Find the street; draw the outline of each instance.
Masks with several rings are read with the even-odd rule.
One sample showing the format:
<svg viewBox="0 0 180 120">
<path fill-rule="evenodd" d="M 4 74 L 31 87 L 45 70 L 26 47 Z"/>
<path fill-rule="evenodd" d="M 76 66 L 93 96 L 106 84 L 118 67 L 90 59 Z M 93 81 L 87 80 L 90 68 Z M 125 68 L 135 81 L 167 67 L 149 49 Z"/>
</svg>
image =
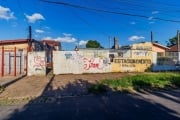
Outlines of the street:
<svg viewBox="0 0 180 120">
<path fill-rule="evenodd" d="M 136 94 L 118 93 L 109 93 L 96 96 L 97 95 L 77 96 L 54 98 L 49 101 L 47 100 L 51 98 L 47 98 L 43 102 L 39 102 L 40 99 L 43 100 L 43 95 L 35 99 L 24 105 L 23 104 L 15 105 L 5 105 L 0 106 L 0 120 L 67 120 L 124 120 L 180 120 L 180 90 L 174 90 L 172 91 L 151 91 L 137 92 Z M 51 91 L 54 92 L 56 91 Z"/>
</svg>

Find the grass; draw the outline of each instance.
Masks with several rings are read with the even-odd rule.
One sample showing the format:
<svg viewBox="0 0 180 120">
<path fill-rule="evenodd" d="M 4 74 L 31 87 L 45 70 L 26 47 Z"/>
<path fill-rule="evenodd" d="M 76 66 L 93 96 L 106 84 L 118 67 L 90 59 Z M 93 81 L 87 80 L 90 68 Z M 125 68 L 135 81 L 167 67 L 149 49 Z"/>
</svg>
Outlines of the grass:
<svg viewBox="0 0 180 120">
<path fill-rule="evenodd" d="M 4 91 L 4 87 L 2 86 L 0 86 L 0 93 Z"/>
<path fill-rule="evenodd" d="M 173 73 L 167 72 L 169 73 L 160 73 L 144 74 L 140 74 L 133 76 L 128 76 L 118 79 L 106 79 L 102 81 L 102 82 L 92 86 L 90 90 L 89 90 L 90 92 L 93 91 L 93 93 L 101 93 L 103 89 L 110 88 L 114 91 L 118 91 L 133 92 L 134 90 L 141 89 L 160 89 L 179 88 L 180 86 L 180 74 L 178 73 Z"/>
<path fill-rule="evenodd" d="M 106 91 L 106 86 L 100 83 L 101 84 L 92 85 L 89 89 L 88 87 L 88 92 L 91 93 L 96 94 L 96 95 L 101 93 L 105 93 L 107 90 Z"/>
</svg>

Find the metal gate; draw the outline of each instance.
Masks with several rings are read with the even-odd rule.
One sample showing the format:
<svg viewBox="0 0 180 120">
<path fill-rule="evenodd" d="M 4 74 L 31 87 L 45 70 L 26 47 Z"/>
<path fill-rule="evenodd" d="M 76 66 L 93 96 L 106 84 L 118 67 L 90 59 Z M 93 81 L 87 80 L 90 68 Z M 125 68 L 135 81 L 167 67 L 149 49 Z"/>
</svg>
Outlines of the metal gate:
<svg viewBox="0 0 180 120">
<path fill-rule="evenodd" d="M 2 47 L 1 49 L 0 47 L 0 76 L 14 76 L 22 74 L 26 74 L 27 70 L 27 50 L 21 49 L 16 49 L 16 47 L 12 48 L 6 48 Z"/>
</svg>

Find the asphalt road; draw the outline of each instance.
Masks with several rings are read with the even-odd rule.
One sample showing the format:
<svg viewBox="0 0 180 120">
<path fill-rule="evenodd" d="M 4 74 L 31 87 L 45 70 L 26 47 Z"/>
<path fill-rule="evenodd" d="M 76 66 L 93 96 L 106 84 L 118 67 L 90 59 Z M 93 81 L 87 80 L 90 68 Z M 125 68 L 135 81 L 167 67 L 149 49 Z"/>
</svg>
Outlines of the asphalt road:
<svg viewBox="0 0 180 120">
<path fill-rule="evenodd" d="M 139 93 L 135 94 L 115 93 L 101 95 L 95 96 L 96 95 L 73 97 L 57 98 L 49 102 L 43 102 L 41 103 L 37 102 L 39 98 L 25 105 L 0 106 L 0 120 L 180 120 L 180 91 L 179 90 L 175 91 L 162 91 Z"/>
</svg>

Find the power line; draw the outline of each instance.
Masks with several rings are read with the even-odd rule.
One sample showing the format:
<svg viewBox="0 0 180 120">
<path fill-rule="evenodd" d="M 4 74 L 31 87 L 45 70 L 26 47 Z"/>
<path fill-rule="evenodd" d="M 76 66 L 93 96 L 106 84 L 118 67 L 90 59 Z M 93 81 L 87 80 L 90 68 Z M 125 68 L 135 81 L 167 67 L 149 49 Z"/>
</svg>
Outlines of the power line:
<svg viewBox="0 0 180 120">
<path fill-rule="evenodd" d="M 101 9 L 92 8 L 84 6 L 77 5 L 63 2 L 59 2 L 44 0 L 40 0 L 40 1 L 52 4 L 57 4 L 66 6 L 70 6 L 70 7 L 83 9 L 92 10 L 98 12 L 109 13 L 114 14 L 118 14 L 126 16 L 130 16 L 143 18 L 147 18 L 148 20 L 149 16 L 141 15 L 137 14 L 133 14 L 121 12 L 110 11 Z M 180 20 L 177 20 L 165 19 L 157 17 L 153 17 L 153 19 L 164 21 L 173 22 L 180 23 Z"/>
<path fill-rule="evenodd" d="M 75 11 L 71 10 L 71 13 L 72 11 L 73 15 L 77 15 L 75 16 L 85 24 L 90 27 L 94 30 L 96 30 L 96 31 L 101 33 L 103 35 L 107 37 L 108 37 L 108 34 L 103 31 L 100 31 L 96 26 L 92 24 L 82 17 L 77 13 Z"/>
</svg>

